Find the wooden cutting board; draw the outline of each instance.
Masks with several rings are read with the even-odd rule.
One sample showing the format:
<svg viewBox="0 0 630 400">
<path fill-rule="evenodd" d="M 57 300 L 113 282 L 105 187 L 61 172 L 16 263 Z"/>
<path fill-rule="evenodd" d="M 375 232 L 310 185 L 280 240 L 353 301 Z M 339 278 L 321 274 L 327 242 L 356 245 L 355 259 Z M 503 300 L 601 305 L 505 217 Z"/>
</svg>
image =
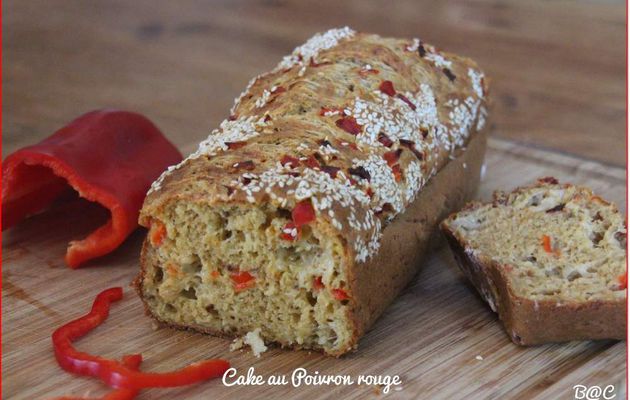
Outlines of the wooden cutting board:
<svg viewBox="0 0 630 400">
<path fill-rule="evenodd" d="M 58 368 L 52 353 L 50 336 L 54 328 L 87 312 L 96 294 L 109 286 L 125 287 L 125 298 L 115 305 L 107 322 L 78 343 L 79 349 L 115 358 L 127 353 L 142 352 L 144 356 L 143 369 L 154 371 L 172 369 L 203 358 L 225 357 L 244 375 L 250 366 L 266 379 L 273 374 L 290 376 L 296 368 L 305 368 L 309 373 L 349 375 L 356 381 L 359 375 L 400 375 L 403 384 L 384 395 L 381 387 L 364 385 L 340 386 L 225 386 L 218 380 L 183 389 L 149 390 L 142 392 L 138 399 L 206 398 L 234 400 L 238 398 L 259 399 L 292 397 L 313 398 L 418 398 L 423 399 L 520 398 L 573 398 L 573 385 L 614 385 L 618 398 L 625 398 L 626 343 L 613 341 L 579 342 L 523 348 L 511 343 L 494 314 L 459 273 L 448 250 L 442 247 L 426 261 L 417 277 L 361 341 L 359 351 L 338 360 L 305 351 L 296 352 L 273 348 L 257 359 L 249 352 L 230 352 L 228 340 L 193 333 L 156 328 L 143 313 L 140 302 L 128 286 L 138 269 L 138 255 L 144 231 L 137 231 L 114 253 L 80 270 L 70 270 L 64 265 L 63 256 L 67 242 L 90 230 L 104 213 L 93 207 L 83 207 L 78 215 L 75 202 L 59 206 L 55 212 L 34 217 L 3 235 L 2 254 L 2 365 L 4 398 L 37 399 L 66 395 L 102 395 L 108 389 L 95 380 L 72 376 Z M 486 200 L 495 188 L 509 189 L 542 176 L 553 175 L 561 180 L 589 185 L 602 196 L 615 202 L 625 211 L 625 170 L 497 139 L 490 139 L 487 157 L 487 172 L 478 196 Z"/>
</svg>

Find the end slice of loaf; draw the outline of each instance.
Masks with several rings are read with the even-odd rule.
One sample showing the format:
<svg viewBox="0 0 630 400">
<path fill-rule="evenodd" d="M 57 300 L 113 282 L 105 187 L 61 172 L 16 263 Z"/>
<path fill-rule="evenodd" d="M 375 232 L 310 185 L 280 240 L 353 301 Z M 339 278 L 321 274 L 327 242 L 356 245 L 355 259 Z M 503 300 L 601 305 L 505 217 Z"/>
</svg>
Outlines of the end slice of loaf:
<svg viewBox="0 0 630 400">
<path fill-rule="evenodd" d="M 626 260 L 626 241 L 627 229 L 625 219 L 614 205 L 593 194 L 589 188 L 559 183 L 555 178 L 543 178 L 531 186 L 518 188 L 511 193 L 495 192 L 492 203 L 472 203 L 443 221 L 441 227 L 460 267 L 490 306 L 499 316 L 513 342 L 522 345 L 533 345 L 551 342 L 592 339 L 625 339 L 627 327 L 626 308 L 627 287 Z"/>
</svg>

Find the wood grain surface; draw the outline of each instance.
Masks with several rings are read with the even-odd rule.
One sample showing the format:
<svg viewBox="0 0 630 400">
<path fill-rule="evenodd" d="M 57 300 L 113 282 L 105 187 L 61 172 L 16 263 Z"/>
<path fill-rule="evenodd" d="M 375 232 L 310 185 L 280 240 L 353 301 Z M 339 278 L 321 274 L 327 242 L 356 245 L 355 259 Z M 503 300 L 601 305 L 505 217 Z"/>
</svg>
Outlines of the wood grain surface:
<svg viewBox="0 0 630 400">
<path fill-rule="evenodd" d="M 233 100 L 253 76 L 274 66 L 280 58 L 315 32 L 342 25 L 386 35 L 419 37 L 439 47 L 474 57 L 491 78 L 495 102 L 486 176 L 478 197 L 488 198 L 494 188 L 509 189 L 544 175 L 587 185 L 625 210 L 625 4 L 621 1 L 551 1 L 485 0 L 461 1 L 364 0 L 342 1 L 227 0 L 217 1 L 62 1 L 24 0 L 3 2 L 3 155 L 43 138 L 78 115 L 95 108 L 112 107 L 140 111 L 149 117 L 186 153 L 226 116 Z M 308 398 L 537 399 L 573 398 L 572 385 L 615 385 L 618 399 L 626 395 L 626 342 L 578 342 L 523 349 L 511 343 L 492 312 L 460 274 L 444 246 L 427 261 L 418 276 L 360 343 L 360 351 L 337 360 L 306 352 L 292 352 L 274 348 L 257 359 L 247 352 L 230 352 L 228 340 L 166 329 L 156 330 L 142 312 L 140 302 L 127 286 L 138 270 L 138 254 L 144 231 L 135 232 L 117 251 L 75 272 L 64 266 L 63 257 L 68 240 L 82 236 L 106 217 L 101 209 L 77 199 L 28 220 L 2 236 L 2 398 L 20 399 L 51 398 L 62 395 L 102 395 L 107 388 L 93 380 L 71 376 L 56 366 L 49 337 L 55 327 L 86 312 L 98 291 L 116 285 L 125 286 L 125 298 L 114 306 L 110 320 L 79 343 L 80 349 L 112 357 L 142 350 L 144 370 L 167 370 L 207 357 L 227 357 L 242 374 L 252 365 L 260 375 L 287 374 L 300 367 L 312 373 L 400 375 L 404 384 L 386 395 L 377 386 L 224 387 L 219 380 L 183 389 L 143 391 L 139 399 L 207 398 L 228 399 Z"/>
<path fill-rule="evenodd" d="M 495 135 L 580 155 L 618 166 L 625 166 L 625 2 L 594 0 L 525 1 L 513 0 L 427 1 L 402 0 L 304 1 L 267 0 L 171 1 L 136 0 L 132 1 L 22 0 L 3 2 L 4 97 L 4 154 L 52 132 L 79 114 L 95 108 L 116 107 L 141 111 L 157 123 L 179 146 L 198 140 L 225 118 L 234 98 L 241 92 L 251 77 L 273 67 L 282 57 L 315 32 L 347 24 L 359 30 L 404 37 L 416 36 L 439 47 L 473 57 L 493 80 Z"/>
<path fill-rule="evenodd" d="M 334 359 L 305 351 L 295 352 L 273 348 L 257 359 L 249 352 L 229 352 L 229 340 L 163 328 L 154 331 L 151 321 L 143 313 L 140 301 L 127 286 L 138 270 L 138 256 L 143 232 L 137 232 L 117 251 L 80 270 L 71 270 L 63 265 L 62 257 L 67 241 L 89 229 L 100 210 L 88 207 L 77 216 L 75 204 L 68 204 L 53 212 L 35 216 L 3 236 L 3 394 L 5 398 L 30 399 L 68 395 L 103 394 L 106 388 L 93 380 L 71 376 L 57 366 L 51 350 L 50 334 L 55 327 L 87 311 L 96 293 L 115 284 L 126 287 L 126 298 L 114 306 L 110 320 L 77 344 L 81 349 L 111 357 L 142 351 L 145 357 L 142 368 L 148 370 L 171 369 L 207 357 L 226 357 L 243 375 L 251 365 L 259 375 L 290 375 L 296 367 L 323 374 L 347 374 L 355 378 L 360 374 L 400 375 L 403 385 L 385 396 L 376 386 L 252 386 L 226 387 L 215 381 L 184 389 L 154 390 L 143 392 L 139 399 L 205 398 L 226 399 L 244 398 L 257 399 L 296 397 L 311 399 L 341 398 L 348 399 L 371 398 L 470 399 L 500 398 L 531 399 L 572 398 L 572 385 L 615 385 L 619 395 L 625 393 L 626 343 L 613 341 L 579 342 L 524 348 L 513 345 L 495 316 L 458 271 L 450 254 L 444 247 L 430 258 L 419 274 L 361 342 L 359 351 L 341 359 Z M 625 207 L 625 170 L 537 149 L 498 139 L 491 139 L 487 159 L 487 173 L 478 197 L 487 199 L 495 188 L 509 189 L 547 175 L 591 186 L 595 191 Z"/>
</svg>

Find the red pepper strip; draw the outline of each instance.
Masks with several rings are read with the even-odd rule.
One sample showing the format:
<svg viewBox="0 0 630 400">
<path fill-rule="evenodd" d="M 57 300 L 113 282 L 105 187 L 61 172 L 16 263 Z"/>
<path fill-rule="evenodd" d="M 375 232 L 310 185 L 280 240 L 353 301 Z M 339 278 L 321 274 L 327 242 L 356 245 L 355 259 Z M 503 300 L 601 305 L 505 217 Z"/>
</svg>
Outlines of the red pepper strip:
<svg viewBox="0 0 630 400">
<path fill-rule="evenodd" d="M 111 212 L 111 219 L 83 240 L 70 242 L 66 255 L 66 261 L 70 267 L 75 268 L 86 261 L 106 254 L 116 249 L 136 227 L 140 209 L 147 191 L 152 183 L 166 167 L 181 161 L 181 156 L 178 151 L 149 120 L 139 114 L 122 111 L 102 110 L 84 114 L 39 143 L 19 150 L 6 157 L 2 164 L 2 230 L 7 229 L 29 216 L 44 210 L 70 186 L 77 191 L 81 197 L 101 205 Z"/>
<path fill-rule="evenodd" d="M 551 244 L 551 238 L 547 235 L 543 235 L 541 241 L 542 239 L 542 245 L 546 253 L 551 253 L 553 252 Z"/>
<path fill-rule="evenodd" d="M 99 400 L 133 400 L 138 394 L 140 390 L 134 389 L 119 388 L 111 391 Z M 122 360 L 122 364 L 134 370 L 138 370 L 143 357 L 139 354 L 134 354 L 132 355 L 127 355 L 123 356 Z M 66 396 L 53 399 L 55 400 L 88 400 L 88 398 L 78 397 L 73 397 Z"/>
<path fill-rule="evenodd" d="M 122 288 L 116 287 L 103 291 L 96 297 L 90 313 L 59 328 L 52 334 L 52 339 L 56 358 L 59 364 L 64 370 L 76 374 L 97 377 L 110 386 L 117 388 L 139 389 L 153 387 L 172 387 L 189 385 L 220 376 L 229 368 L 229 362 L 219 359 L 201 361 L 190 365 L 182 369 L 165 373 L 147 373 L 133 370 L 117 361 L 84 353 L 75 349 L 72 342 L 83 336 L 99 325 L 108 317 L 110 304 L 122 298 Z"/>
</svg>

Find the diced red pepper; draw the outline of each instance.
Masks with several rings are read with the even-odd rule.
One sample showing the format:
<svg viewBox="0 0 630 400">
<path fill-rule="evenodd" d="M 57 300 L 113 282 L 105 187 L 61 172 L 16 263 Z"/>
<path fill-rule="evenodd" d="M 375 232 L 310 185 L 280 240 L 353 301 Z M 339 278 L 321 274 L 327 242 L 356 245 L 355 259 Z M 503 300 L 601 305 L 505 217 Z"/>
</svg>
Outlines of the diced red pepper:
<svg viewBox="0 0 630 400">
<path fill-rule="evenodd" d="M 344 116 L 336 121 L 336 125 L 340 128 L 353 135 L 357 135 L 361 133 L 362 129 L 360 125 L 359 125 L 354 117 L 350 116 Z"/>
<path fill-rule="evenodd" d="M 620 289 L 626 289 L 627 287 L 627 272 L 618 277 L 618 280 Z"/>
<path fill-rule="evenodd" d="M 225 142 L 226 146 L 227 144 L 228 149 L 233 150 L 238 149 L 243 147 L 248 143 L 245 141 L 237 141 L 233 142 Z"/>
<path fill-rule="evenodd" d="M 378 137 L 378 141 L 382 144 L 387 147 L 391 147 L 392 146 L 394 142 L 385 134 L 383 133 L 379 133 Z"/>
<path fill-rule="evenodd" d="M 163 373 L 147 373 L 135 370 L 115 360 L 92 355 L 76 350 L 72 343 L 88 333 L 106 320 L 109 314 L 110 304 L 122 298 L 122 288 L 116 287 L 105 290 L 97 296 L 89 313 L 57 329 L 52 335 L 52 339 L 55 355 L 58 363 L 66 371 L 80 375 L 97 377 L 111 387 L 118 388 L 139 389 L 153 387 L 168 387 L 185 386 L 221 376 L 230 367 L 229 362 L 219 359 L 197 362 L 179 370 Z"/>
<path fill-rule="evenodd" d="M 153 247 L 157 247 L 161 246 L 164 240 L 167 235 L 166 227 L 163 223 L 157 220 L 153 220 L 150 227 L 149 236 L 150 241 Z"/>
<path fill-rule="evenodd" d="M 283 240 L 292 241 L 298 240 L 301 234 L 301 230 L 300 227 L 296 226 L 294 222 L 290 221 L 286 223 L 282 229 L 282 232 L 280 236 Z"/>
<path fill-rule="evenodd" d="M 313 169 L 321 167 L 319 161 L 312 155 L 311 155 L 305 160 L 303 160 L 304 165 L 305 165 L 308 167 Z"/>
<path fill-rule="evenodd" d="M 402 179 L 402 172 L 401 168 L 399 164 L 394 164 L 396 165 L 391 166 L 392 171 L 394 175 L 395 179 L 396 182 L 400 182 Z"/>
<path fill-rule="evenodd" d="M 278 86 L 272 91 L 271 92 L 272 95 L 275 95 L 280 94 L 287 91 L 286 90 L 284 87 L 280 86 Z"/>
<path fill-rule="evenodd" d="M 322 277 L 320 276 L 318 276 L 313 279 L 313 288 L 317 290 L 320 290 L 324 288 L 326 286 L 323 284 Z"/>
<path fill-rule="evenodd" d="M 292 211 L 292 220 L 296 227 L 300 227 L 308 224 L 316 220 L 316 214 L 310 199 L 299 201 L 296 205 Z"/>
<path fill-rule="evenodd" d="M 545 251 L 545 252 L 550 253 L 554 252 L 553 251 L 551 243 L 551 238 L 547 235 L 543 235 L 541 241 L 542 241 L 542 245 Z"/>
<path fill-rule="evenodd" d="M 389 96 L 393 96 L 397 95 L 392 82 L 388 80 L 382 81 L 379 87 L 379 90 Z"/>
<path fill-rule="evenodd" d="M 282 166 L 287 166 L 287 164 L 290 168 L 294 168 L 298 167 L 300 162 L 298 158 L 287 155 L 284 155 L 281 159 L 280 161 Z"/>
<path fill-rule="evenodd" d="M 388 165 L 390 167 L 397 163 L 399 161 L 401 153 L 402 153 L 402 149 L 398 149 L 396 150 L 384 153 L 383 157 L 386 161 Z"/>
<path fill-rule="evenodd" d="M 250 273 L 246 271 L 237 272 L 229 275 L 235 284 L 235 288 L 236 292 L 251 288 L 255 285 L 255 277 L 250 274 Z"/>
<path fill-rule="evenodd" d="M 7 229 L 29 216 L 45 210 L 65 191 L 71 186 L 81 197 L 99 204 L 110 211 L 111 217 L 108 222 L 82 240 L 70 242 L 65 258 L 68 265 L 74 269 L 89 260 L 109 253 L 118 247 L 137 226 L 139 212 L 150 185 L 168 166 L 181 161 L 180 153 L 149 120 L 138 114 L 124 111 L 102 110 L 84 114 L 39 143 L 19 150 L 6 157 L 2 164 L 2 230 Z"/>
<path fill-rule="evenodd" d="M 215 270 L 211 272 L 211 276 L 213 279 L 217 279 L 220 275 L 219 271 Z"/>
<path fill-rule="evenodd" d="M 332 294 L 335 299 L 340 301 L 347 300 L 350 298 L 346 292 L 345 290 L 336 288 L 331 290 Z"/>
<path fill-rule="evenodd" d="M 406 103 L 411 109 L 415 111 L 416 109 L 416 105 L 411 102 L 407 97 L 402 94 L 398 93 L 400 94 L 397 94 L 397 97 Z"/>
</svg>

